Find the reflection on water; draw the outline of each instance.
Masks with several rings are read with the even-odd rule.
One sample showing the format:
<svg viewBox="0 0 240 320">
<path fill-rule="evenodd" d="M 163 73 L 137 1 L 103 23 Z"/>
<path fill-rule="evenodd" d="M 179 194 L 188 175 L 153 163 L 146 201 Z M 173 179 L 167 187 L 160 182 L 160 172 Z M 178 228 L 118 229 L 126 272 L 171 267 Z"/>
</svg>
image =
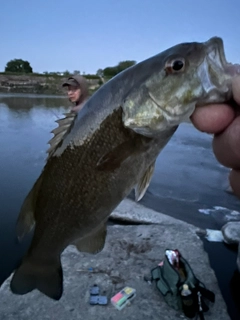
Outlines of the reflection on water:
<svg viewBox="0 0 240 320">
<path fill-rule="evenodd" d="M 26 248 L 26 242 L 18 246 L 15 239 L 15 223 L 23 200 L 43 168 L 46 157 L 46 151 L 49 146 L 47 142 L 51 139 L 52 135 L 50 131 L 58 126 L 54 121 L 61 117 L 64 112 L 69 109 L 69 101 L 64 97 L 52 97 L 37 95 L 6 95 L 0 95 L 0 147 L 1 151 L 0 156 L 0 229 L 0 284 L 9 273 L 18 259 L 21 257 L 22 253 Z"/>
<path fill-rule="evenodd" d="M 36 107 L 53 108 L 58 108 L 61 106 L 65 106 L 65 107 L 69 105 L 69 103 L 66 97 L 51 96 L 41 95 L 24 95 L 20 94 L 12 95 L 14 94 L 9 95 L 5 94 L 0 94 L 0 103 L 6 105 L 11 109 L 22 111 L 25 110 L 27 111 L 31 109 Z"/>
</svg>

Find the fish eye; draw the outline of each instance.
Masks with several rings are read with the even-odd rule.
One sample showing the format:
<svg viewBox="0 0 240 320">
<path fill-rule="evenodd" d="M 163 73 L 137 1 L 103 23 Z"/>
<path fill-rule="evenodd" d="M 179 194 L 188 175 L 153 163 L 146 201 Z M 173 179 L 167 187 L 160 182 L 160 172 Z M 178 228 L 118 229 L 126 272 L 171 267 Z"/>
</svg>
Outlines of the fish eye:
<svg viewBox="0 0 240 320">
<path fill-rule="evenodd" d="M 169 61 L 168 60 L 165 66 L 165 69 L 167 73 L 176 73 L 182 71 L 184 71 L 185 64 L 185 60 L 182 58 L 175 58 L 177 59 L 173 59 Z"/>
<path fill-rule="evenodd" d="M 184 66 L 184 64 L 182 60 L 177 60 L 175 61 L 174 61 L 172 65 L 172 69 L 175 71 L 180 71 Z"/>
</svg>

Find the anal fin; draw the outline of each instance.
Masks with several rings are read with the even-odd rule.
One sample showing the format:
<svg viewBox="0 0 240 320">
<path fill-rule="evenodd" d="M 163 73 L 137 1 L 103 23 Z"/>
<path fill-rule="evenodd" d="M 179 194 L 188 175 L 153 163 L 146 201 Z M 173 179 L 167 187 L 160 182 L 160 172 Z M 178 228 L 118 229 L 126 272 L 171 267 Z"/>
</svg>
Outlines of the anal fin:
<svg viewBox="0 0 240 320">
<path fill-rule="evenodd" d="M 146 171 L 143 176 L 138 183 L 135 188 L 135 201 L 140 201 L 144 195 L 149 185 L 153 175 L 155 166 L 155 162 L 151 165 L 150 165 Z"/>
<path fill-rule="evenodd" d="M 85 252 L 95 254 L 99 252 L 104 248 L 107 231 L 106 224 L 102 224 L 97 230 L 98 231 L 94 231 L 90 234 L 83 238 L 81 238 L 77 240 L 73 243 L 77 248 L 80 252 Z"/>
</svg>

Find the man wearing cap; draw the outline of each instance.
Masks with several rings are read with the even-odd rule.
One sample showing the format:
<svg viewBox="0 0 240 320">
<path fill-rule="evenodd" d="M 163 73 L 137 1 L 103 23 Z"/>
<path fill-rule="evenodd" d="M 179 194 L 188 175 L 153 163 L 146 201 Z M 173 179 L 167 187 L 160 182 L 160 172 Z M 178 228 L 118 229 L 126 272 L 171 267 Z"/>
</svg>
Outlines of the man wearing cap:
<svg viewBox="0 0 240 320">
<path fill-rule="evenodd" d="M 70 77 L 69 77 L 66 82 L 61 86 L 66 87 L 67 87 L 67 92 L 69 99 L 74 105 L 70 110 L 77 113 L 81 110 L 89 95 L 87 82 L 85 78 L 79 75 L 74 75 Z"/>
</svg>

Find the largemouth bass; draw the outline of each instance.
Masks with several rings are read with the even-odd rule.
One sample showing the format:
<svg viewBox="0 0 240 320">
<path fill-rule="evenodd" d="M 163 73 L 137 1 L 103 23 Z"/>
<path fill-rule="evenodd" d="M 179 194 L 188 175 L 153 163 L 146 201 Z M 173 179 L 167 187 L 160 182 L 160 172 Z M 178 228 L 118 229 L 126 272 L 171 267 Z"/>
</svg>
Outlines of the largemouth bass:
<svg viewBox="0 0 240 320">
<path fill-rule="evenodd" d="M 77 114 L 70 113 L 63 119 L 59 121 L 59 127 L 52 131 L 55 135 L 51 141 L 47 161 L 39 177 L 23 203 L 17 222 L 17 231 L 19 239 L 35 228 L 30 248 L 12 278 L 10 286 L 13 293 L 22 295 L 36 289 L 53 299 L 59 300 L 63 292 L 63 275 L 61 263 L 61 254 L 68 245 L 75 244 L 80 251 L 94 253 L 101 251 L 104 246 L 106 235 L 106 223 L 110 214 L 127 195 L 135 188 L 136 201 L 140 200 L 146 191 L 154 171 L 155 161 L 161 151 L 175 132 L 179 124 L 189 118 L 197 105 L 224 102 L 232 97 L 231 85 L 232 71 L 225 58 L 223 42 L 220 38 L 215 37 L 203 43 L 185 43 L 174 46 L 156 55 L 125 70 L 103 85 L 86 103 L 82 111 Z"/>
</svg>

